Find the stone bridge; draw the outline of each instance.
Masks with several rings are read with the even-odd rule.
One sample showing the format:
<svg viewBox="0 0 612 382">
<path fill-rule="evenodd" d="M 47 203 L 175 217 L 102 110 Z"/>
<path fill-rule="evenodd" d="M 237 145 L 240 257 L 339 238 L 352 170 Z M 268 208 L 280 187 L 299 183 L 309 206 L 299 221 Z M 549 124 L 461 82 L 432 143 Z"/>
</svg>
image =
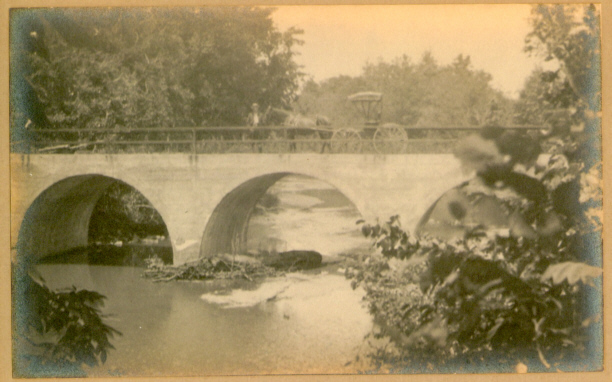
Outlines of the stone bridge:
<svg viewBox="0 0 612 382">
<path fill-rule="evenodd" d="M 404 227 L 412 230 L 427 208 L 446 191 L 469 178 L 461 171 L 458 161 L 450 154 L 376 155 L 353 154 L 337 155 L 303 154 L 216 154 L 198 155 L 176 154 L 11 154 L 11 248 L 39 257 L 87 244 L 89 220 L 94 207 L 100 197 L 113 182 L 123 182 L 141 192 L 159 212 L 167 227 L 172 244 L 175 264 L 217 253 L 242 253 L 246 247 L 246 233 L 249 219 L 257 201 L 276 181 L 290 174 L 304 175 L 327 182 L 351 200 L 366 221 L 385 220 L 392 215 L 399 214 Z"/>
</svg>

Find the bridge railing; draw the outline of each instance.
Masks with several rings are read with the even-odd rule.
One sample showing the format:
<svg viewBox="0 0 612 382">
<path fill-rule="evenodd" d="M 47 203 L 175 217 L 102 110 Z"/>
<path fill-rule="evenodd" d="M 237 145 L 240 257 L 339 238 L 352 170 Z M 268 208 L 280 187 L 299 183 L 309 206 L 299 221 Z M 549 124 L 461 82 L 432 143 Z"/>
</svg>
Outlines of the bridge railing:
<svg viewBox="0 0 612 382">
<path fill-rule="evenodd" d="M 375 153 L 381 154 L 438 153 L 451 152 L 456 140 L 479 130 L 479 126 L 450 126 L 422 127 L 391 125 L 376 126 L 329 127 L 325 126 L 307 127 L 277 126 L 253 127 L 235 126 L 213 127 L 136 128 L 94 129 L 30 129 L 21 134 L 22 140 L 11 142 L 11 152 L 22 153 L 189 153 L 194 154 L 221 153 Z M 543 126 L 506 126 L 505 129 L 533 131 L 542 130 Z"/>
</svg>

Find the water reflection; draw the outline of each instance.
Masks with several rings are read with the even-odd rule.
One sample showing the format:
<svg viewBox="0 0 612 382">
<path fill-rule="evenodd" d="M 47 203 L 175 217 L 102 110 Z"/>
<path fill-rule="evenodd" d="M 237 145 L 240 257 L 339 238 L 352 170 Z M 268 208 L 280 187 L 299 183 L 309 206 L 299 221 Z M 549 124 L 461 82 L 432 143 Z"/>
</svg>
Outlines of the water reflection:
<svg viewBox="0 0 612 382">
<path fill-rule="evenodd" d="M 154 283 L 140 277 L 142 269 L 131 267 L 90 266 L 86 265 L 40 265 L 38 270 L 52 288 L 59 288 L 73 285 L 98 291 L 108 297 L 104 312 L 111 315 L 106 321 L 124 334 L 112 340 L 116 350 L 111 352 L 106 364 L 87 370 L 90 375 L 184 375 L 347 372 L 343 365 L 354 358 L 363 339 L 372 325 L 366 309 L 361 306 L 361 292 L 352 290 L 343 276 L 333 271 L 295 275 L 266 281 L 263 285 L 225 281 Z M 250 289 L 252 293 L 250 306 L 229 308 L 222 300 Z M 284 284 L 279 293 L 261 299 L 258 289 L 280 283 Z M 216 296 L 220 298 L 217 302 L 206 301 L 202 296 Z"/>
</svg>

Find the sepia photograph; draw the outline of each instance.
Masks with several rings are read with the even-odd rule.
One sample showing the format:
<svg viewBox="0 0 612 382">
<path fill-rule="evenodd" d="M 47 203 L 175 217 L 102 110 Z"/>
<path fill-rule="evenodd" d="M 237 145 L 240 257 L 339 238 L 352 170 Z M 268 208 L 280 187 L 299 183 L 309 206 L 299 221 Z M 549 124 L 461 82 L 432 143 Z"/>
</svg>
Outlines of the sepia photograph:
<svg viewBox="0 0 612 382">
<path fill-rule="evenodd" d="M 197 5 L 30 6 L 20 3 L 5 8 L 8 23 L 6 127 L 8 175 L 6 281 L 7 365 L 13 378 L 220 377 L 224 376 L 493 374 L 604 372 L 604 296 L 602 116 L 602 3 L 523 4 Z"/>
</svg>

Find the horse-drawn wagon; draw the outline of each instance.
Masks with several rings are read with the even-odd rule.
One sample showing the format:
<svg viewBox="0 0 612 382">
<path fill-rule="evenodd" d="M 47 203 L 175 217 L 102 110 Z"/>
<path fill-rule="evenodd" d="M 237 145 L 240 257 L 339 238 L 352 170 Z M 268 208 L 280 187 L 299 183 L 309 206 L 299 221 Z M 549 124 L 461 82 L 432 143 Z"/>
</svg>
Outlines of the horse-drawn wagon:
<svg viewBox="0 0 612 382">
<path fill-rule="evenodd" d="M 331 125 L 326 117 L 318 116 L 314 118 L 292 113 L 282 109 L 268 108 L 261 118 L 265 126 L 253 127 L 250 134 L 243 135 L 243 139 L 258 146 L 260 152 L 276 151 L 281 152 L 305 152 L 360 153 L 364 151 L 364 142 L 371 141 L 373 149 L 380 154 L 391 154 L 404 152 L 407 146 L 408 136 L 404 128 L 400 125 L 391 123 L 381 124 L 383 94 L 374 92 L 361 92 L 349 96 L 348 99 L 364 117 L 364 124 L 359 126 L 345 126 L 335 127 Z M 251 142 L 253 137 L 257 142 Z"/>
<path fill-rule="evenodd" d="M 364 126 L 360 128 L 353 128 L 346 132 L 341 134 L 346 137 L 352 139 L 362 139 L 371 140 L 375 151 L 380 154 L 391 154 L 404 152 L 407 146 L 408 136 L 404 128 L 398 124 L 392 123 L 387 123 L 381 124 L 383 107 L 383 94 L 375 92 L 360 92 L 349 96 L 348 99 L 363 116 L 365 120 Z"/>
</svg>

